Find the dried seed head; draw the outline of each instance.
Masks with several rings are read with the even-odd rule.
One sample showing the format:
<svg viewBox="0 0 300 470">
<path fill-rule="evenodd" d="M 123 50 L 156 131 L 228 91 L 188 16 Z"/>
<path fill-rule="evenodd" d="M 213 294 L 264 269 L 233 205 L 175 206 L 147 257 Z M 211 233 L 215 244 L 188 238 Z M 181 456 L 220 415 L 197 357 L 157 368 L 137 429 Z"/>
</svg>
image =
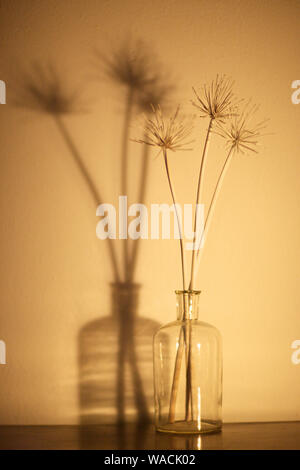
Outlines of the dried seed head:
<svg viewBox="0 0 300 470">
<path fill-rule="evenodd" d="M 143 127 L 144 135 L 143 139 L 135 140 L 136 142 L 160 148 L 161 149 L 176 151 L 177 150 L 192 150 L 185 147 L 190 144 L 194 141 L 187 141 L 187 139 L 190 135 L 193 129 L 193 117 L 191 118 L 179 117 L 179 105 L 172 116 L 168 118 L 164 118 L 160 105 L 156 107 L 152 106 L 152 117 L 145 116 L 145 121 Z"/>
<path fill-rule="evenodd" d="M 225 125 L 218 123 L 214 132 L 222 137 L 226 140 L 228 147 L 238 153 L 245 153 L 249 151 L 257 153 L 256 147 L 259 143 L 259 139 L 263 134 L 261 132 L 265 129 L 267 120 L 264 120 L 260 122 L 255 122 L 255 117 L 258 110 L 259 109 L 257 105 L 252 105 L 249 101 L 240 113 L 231 117 Z"/>
<path fill-rule="evenodd" d="M 233 86 L 233 81 L 225 76 L 217 75 L 216 79 L 212 81 L 210 85 L 204 85 L 202 89 L 197 92 L 195 88 L 193 88 L 196 98 L 192 103 L 200 112 L 200 117 L 208 117 L 213 120 L 221 122 L 223 121 L 231 115 L 234 104 L 235 98 L 232 90 Z"/>
</svg>

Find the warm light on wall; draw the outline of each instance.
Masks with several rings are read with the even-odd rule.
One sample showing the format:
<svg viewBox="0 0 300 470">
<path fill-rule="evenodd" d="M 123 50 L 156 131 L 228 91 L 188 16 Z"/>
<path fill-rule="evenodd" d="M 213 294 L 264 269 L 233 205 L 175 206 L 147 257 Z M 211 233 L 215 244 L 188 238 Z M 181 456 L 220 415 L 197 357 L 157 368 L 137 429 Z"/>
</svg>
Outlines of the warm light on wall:
<svg viewBox="0 0 300 470">
<path fill-rule="evenodd" d="M 0 336 L 8 347 L 9 359 L 4 367 L 0 366 L 0 424 L 66 424 L 116 420 L 125 410 L 134 419 L 152 414 L 152 335 L 160 324 L 173 320 L 175 312 L 174 290 L 181 287 L 178 240 L 140 239 L 130 278 L 138 287 L 136 296 L 126 294 L 123 282 L 124 240 L 101 240 L 95 234 L 97 208 L 102 202 L 118 206 L 118 196 L 128 194 L 128 207 L 142 196 L 149 215 L 151 204 L 172 203 L 164 173 L 162 156 L 134 142 L 145 102 L 149 104 L 149 96 L 134 95 L 130 107 L 131 119 L 124 148 L 124 131 L 129 87 L 119 81 L 125 67 L 108 70 L 118 75 L 109 76 L 103 65 L 103 57 L 111 66 L 117 50 L 126 58 L 127 45 L 141 40 L 149 57 L 155 61 L 154 71 L 162 80 L 153 98 L 163 100 L 171 107 L 180 103 L 182 113 L 188 115 L 196 111 L 189 102 L 195 97 L 192 88 L 211 81 L 218 73 L 233 77 L 238 97 L 251 97 L 259 104 L 262 118 L 269 118 L 268 135 L 262 138 L 258 155 L 235 157 L 224 181 L 201 261 L 197 284 L 202 291 L 199 318 L 218 327 L 222 334 L 224 353 L 224 422 L 300 420 L 300 411 L 299 348 L 295 341 L 300 332 L 299 299 L 300 173 L 299 36 L 300 2 L 202 0 L 147 2 L 117 0 L 113 2 L 85 1 L 64 2 L 52 0 L 51 15 L 48 2 L 1 1 L 0 43 L 5 45 L 1 53 L 0 102 L 7 93 L 7 106 L 0 106 L 1 147 L 0 196 L 1 213 Z M 200 157 L 207 124 L 199 118 L 193 151 L 170 153 L 169 164 L 179 204 L 194 204 Z M 215 135 L 210 144 L 211 160 L 206 164 L 207 178 L 203 191 L 203 203 L 207 206 L 223 161 L 222 142 Z M 116 321 L 123 308 L 114 297 L 117 276 L 127 303 L 136 298 L 135 321 L 124 322 Z M 125 147 L 127 154 L 128 170 L 127 191 L 123 192 L 121 157 Z M 123 332 L 134 325 L 136 329 L 127 342 Z M 135 241 L 130 239 L 127 246 L 130 261 Z M 147 185 L 141 179 L 147 163 Z M 140 385 L 143 390 L 141 403 L 136 390 Z M 117 383 L 124 385 L 124 393 L 120 393 Z M 191 251 L 186 250 L 186 258 L 190 263 Z"/>
</svg>

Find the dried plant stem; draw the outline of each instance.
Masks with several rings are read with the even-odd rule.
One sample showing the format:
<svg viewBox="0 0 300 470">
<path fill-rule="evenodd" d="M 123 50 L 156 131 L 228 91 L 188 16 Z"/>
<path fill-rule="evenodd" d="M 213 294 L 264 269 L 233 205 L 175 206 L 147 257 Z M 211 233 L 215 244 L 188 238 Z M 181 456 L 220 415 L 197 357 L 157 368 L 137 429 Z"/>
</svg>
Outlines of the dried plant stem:
<svg viewBox="0 0 300 470">
<path fill-rule="evenodd" d="M 198 242 L 198 234 L 197 236 L 198 228 L 198 213 L 197 209 L 200 202 L 201 197 L 202 183 L 204 171 L 208 149 L 209 139 L 212 128 L 213 119 L 211 116 L 206 134 L 202 155 L 201 158 L 197 190 L 195 211 L 194 226 L 194 243 Z M 186 410 L 185 412 L 187 421 L 193 418 L 193 393 L 192 380 L 191 367 L 192 359 L 191 336 L 191 326 L 189 323 L 188 337 L 188 341 L 186 342 L 187 352 L 186 380 Z M 189 290 L 193 290 L 194 286 L 195 268 L 195 259 L 196 251 L 197 250 L 193 249 L 192 257 L 191 270 L 191 277 L 189 286 Z"/>
<path fill-rule="evenodd" d="M 196 202 L 195 212 L 194 225 L 194 235 L 197 242 L 197 233 L 198 225 L 197 208 L 200 200 L 204 170 L 205 163 L 208 149 L 209 139 L 212 128 L 213 119 L 211 117 L 210 120 L 207 132 L 201 159 L 199 174 L 197 189 Z M 189 287 L 190 290 L 193 290 L 194 283 L 195 261 L 195 257 L 196 251 L 194 248 L 192 254 L 191 271 L 191 275 Z"/>
<path fill-rule="evenodd" d="M 144 152 L 143 153 L 143 160 L 141 172 L 140 185 L 138 202 L 141 204 L 144 204 L 149 170 L 149 146 L 145 145 L 143 148 Z M 132 253 L 130 263 L 130 270 L 129 279 L 132 283 L 134 276 L 138 255 L 140 243 L 140 238 L 133 243 Z"/>
<path fill-rule="evenodd" d="M 183 291 L 185 291 L 185 272 L 184 253 L 183 244 L 182 233 L 182 229 L 180 220 L 177 208 L 174 190 L 173 187 L 171 180 L 168 164 L 167 155 L 167 151 L 164 147 L 163 151 L 165 166 L 169 185 L 173 202 L 174 206 L 175 213 L 177 221 L 179 236 L 181 256 L 182 274 L 183 287 Z"/>
<path fill-rule="evenodd" d="M 184 342 L 186 345 L 186 341 L 184 329 L 186 327 L 181 327 L 180 329 L 178 349 L 177 350 L 174 371 L 171 393 L 170 405 L 169 412 L 169 421 L 170 423 L 174 422 L 175 418 L 175 412 L 176 402 L 178 391 L 179 380 L 182 360 L 184 348 Z M 178 229 L 180 238 L 180 243 L 181 257 L 182 269 L 183 291 L 185 291 L 185 281 L 184 258 L 184 253 L 182 235 L 182 230 L 180 221 L 179 216 L 177 211 L 176 200 L 171 179 L 168 165 L 167 154 L 167 150 L 163 148 L 164 161 L 169 185 L 174 206 L 175 213 L 177 218 Z M 184 303 L 184 318 L 185 316 L 185 301 Z"/>
<path fill-rule="evenodd" d="M 192 377 L 191 370 L 192 358 L 191 335 L 191 326 L 189 322 L 188 335 L 188 339 L 186 343 L 187 351 L 186 382 L 186 421 L 193 419 L 193 407 L 192 384 Z M 207 131 L 202 154 L 200 165 L 199 175 L 197 188 L 196 201 L 194 223 L 194 244 L 198 239 L 197 233 L 198 229 L 198 214 L 197 209 L 200 201 L 204 171 L 208 149 L 211 130 L 212 130 L 213 118 L 210 118 L 209 125 Z M 196 251 L 194 248 L 192 254 L 191 271 L 191 275 L 189 287 L 189 290 L 193 290 L 194 283 L 195 269 L 195 259 Z"/>
<path fill-rule="evenodd" d="M 169 422 L 174 422 L 175 418 L 176 398 L 177 398 L 182 359 L 185 347 L 186 357 L 186 409 L 188 417 L 193 413 L 189 411 L 189 407 L 192 402 L 191 389 L 191 375 L 190 360 L 189 337 L 189 332 L 187 328 L 187 320 L 186 301 L 185 296 L 186 292 L 184 251 L 183 247 L 182 224 L 179 215 L 174 191 L 169 170 L 167 152 L 168 149 L 175 151 L 185 147 L 192 142 L 185 141 L 191 132 L 193 127 L 191 123 L 184 120 L 179 120 L 179 106 L 173 114 L 166 122 L 159 106 L 153 109 L 154 117 L 146 120 L 144 128 L 144 138 L 136 141 L 150 146 L 159 147 L 163 153 L 165 167 L 174 207 L 174 210 L 177 221 L 179 236 L 181 257 L 182 273 L 182 282 L 184 295 L 183 316 L 183 322 L 180 326 L 179 336 L 176 354 L 169 412 Z"/>
<path fill-rule="evenodd" d="M 192 388 L 191 365 L 191 349 L 190 345 L 191 335 L 191 327 L 190 320 L 187 326 L 186 313 L 186 305 L 184 300 L 183 316 L 185 324 L 180 329 L 178 349 L 176 355 L 170 402 L 169 417 L 169 422 L 172 423 L 175 419 L 175 414 L 176 402 L 178 391 L 179 380 L 183 354 L 185 345 L 186 355 L 186 420 L 192 419 Z M 171 193 L 178 225 L 180 239 L 180 243 L 182 267 L 183 287 L 183 292 L 185 290 L 184 254 L 182 235 L 182 230 L 179 217 L 176 206 L 176 200 L 171 180 L 168 166 L 167 153 L 166 149 L 163 150 L 166 170 Z"/>
<path fill-rule="evenodd" d="M 193 420 L 193 408 L 192 385 L 192 381 L 191 364 L 192 356 L 191 344 L 192 332 L 190 320 L 187 320 L 185 327 L 186 336 L 185 340 L 186 348 L 186 410 L 185 415 L 186 421 Z"/>
<path fill-rule="evenodd" d="M 60 132 L 75 161 L 88 186 L 90 191 L 97 206 L 102 203 L 102 199 L 88 171 L 83 163 L 81 156 L 68 131 L 66 127 L 61 118 L 57 115 L 55 115 L 54 118 Z M 120 282 L 120 278 L 119 273 L 116 256 L 112 240 L 108 238 L 107 240 L 109 249 L 110 257 L 114 274 L 114 278 L 115 282 Z"/>
<path fill-rule="evenodd" d="M 182 360 L 183 355 L 184 341 L 184 331 L 181 326 L 180 330 L 177 350 L 173 377 L 171 393 L 169 413 L 169 422 L 174 424 L 175 418 L 175 414 L 176 402 L 178 391 L 179 380 Z"/>
<path fill-rule="evenodd" d="M 129 85 L 126 103 L 124 123 L 123 131 L 122 148 L 121 171 L 121 194 L 124 196 L 128 196 L 128 190 L 127 186 L 128 176 L 128 153 L 129 129 L 131 120 L 133 104 L 134 92 L 133 88 Z M 125 282 L 128 282 L 129 278 L 129 251 L 128 236 L 123 241 L 123 252 L 124 272 Z"/>
<path fill-rule="evenodd" d="M 176 403 L 178 392 L 179 380 L 184 350 L 185 348 L 186 370 L 186 392 L 185 417 L 187 421 L 193 419 L 193 411 L 192 388 L 191 354 L 191 327 L 190 320 L 184 320 L 184 325 L 180 327 L 179 337 L 177 350 L 176 355 L 173 378 L 171 392 L 169 414 L 168 420 L 171 424 L 175 421 L 175 417 Z"/>
<path fill-rule="evenodd" d="M 200 258 L 199 260 L 201 246 L 202 242 L 206 235 L 208 230 L 212 215 L 214 210 L 218 195 L 220 191 L 225 174 L 226 170 L 228 167 L 231 160 L 233 154 L 234 146 L 231 146 L 228 153 L 220 172 L 214 189 L 208 210 L 204 225 L 204 228 L 199 245 L 197 253 L 197 266 L 195 274 L 196 277 L 199 268 L 199 264 Z"/>
</svg>

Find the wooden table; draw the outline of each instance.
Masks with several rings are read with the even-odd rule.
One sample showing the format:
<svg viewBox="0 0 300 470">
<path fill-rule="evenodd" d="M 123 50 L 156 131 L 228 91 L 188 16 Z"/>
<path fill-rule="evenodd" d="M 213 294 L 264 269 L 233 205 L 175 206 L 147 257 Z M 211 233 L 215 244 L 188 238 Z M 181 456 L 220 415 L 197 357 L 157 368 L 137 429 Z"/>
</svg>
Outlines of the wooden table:
<svg viewBox="0 0 300 470">
<path fill-rule="evenodd" d="M 136 450 L 140 449 L 151 450 L 173 450 L 222 449 L 226 450 L 253 449 L 300 449 L 300 422 L 283 422 L 279 423 L 259 423 L 225 424 L 221 433 L 198 436 L 179 436 L 157 433 L 152 425 L 127 425 L 120 427 L 111 425 L 79 426 L 0 426 L 0 449 L 77 449 Z"/>
</svg>

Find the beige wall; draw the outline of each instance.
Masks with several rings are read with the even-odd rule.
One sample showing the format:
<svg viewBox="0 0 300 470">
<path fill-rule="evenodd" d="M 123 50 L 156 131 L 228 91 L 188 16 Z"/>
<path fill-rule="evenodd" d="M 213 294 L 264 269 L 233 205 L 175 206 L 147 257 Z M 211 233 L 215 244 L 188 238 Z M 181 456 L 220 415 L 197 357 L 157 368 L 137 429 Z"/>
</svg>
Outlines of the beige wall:
<svg viewBox="0 0 300 470">
<path fill-rule="evenodd" d="M 234 159 L 225 181 L 207 243 L 198 283 L 202 291 L 201 314 L 203 319 L 217 326 L 222 331 L 224 346 L 224 417 L 226 421 L 300 420 L 300 366 L 291 363 L 291 342 L 300 338 L 299 235 L 300 106 L 291 103 L 291 82 L 300 78 L 299 45 L 300 2 L 295 0 L 226 0 L 155 0 L 149 1 L 97 0 L 7 0 L 0 2 L 0 79 L 7 81 L 7 105 L 0 106 L 1 190 L 1 233 L 0 339 L 7 345 L 7 365 L 0 365 L 0 424 L 77 423 L 80 414 L 79 403 L 78 347 L 84 325 L 111 314 L 109 283 L 112 273 L 105 243 L 96 239 L 95 205 L 85 183 L 51 117 L 10 106 L 16 74 L 22 84 L 22 72 L 35 62 L 46 65 L 50 60 L 61 72 L 67 87 L 80 84 L 83 92 L 83 105 L 90 111 L 66 117 L 65 122 L 106 202 L 114 202 L 119 192 L 120 143 L 124 103 L 122 91 L 106 80 L 95 77 L 94 52 L 95 48 L 108 53 L 129 35 L 143 39 L 158 56 L 163 67 L 177 84 L 174 100 L 188 106 L 192 88 L 221 72 L 234 77 L 239 94 L 260 103 L 262 115 L 270 118 L 269 129 L 272 134 L 263 139 L 259 155 Z M 141 286 L 139 316 L 158 322 L 167 322 L 175 316 L 174 289 L 180 286 L 180 269 L 177 241 L 142 241 L 137 274 Z M 206 126 L 200 122 L 194 152 L 172 155 L 171 166 L 181 202 L 193 202 L 200 145 Z M 170 201 L 162 160 L 156 158 L 151 158 L 147 204 Z M 223 157 L 222 144 L 217 138 L 212 144 L 206 191 L 206 198 Z M 130 195 L 134 201 L 142 147 L 130 143 L 131 172 Z M 110 360 L 110 342 L 115 347 L 113 331 L 99 360 L 107 364 Z M 150 323 L 142 322 L 137 336 L 145 334 Z"/>
</svg>

